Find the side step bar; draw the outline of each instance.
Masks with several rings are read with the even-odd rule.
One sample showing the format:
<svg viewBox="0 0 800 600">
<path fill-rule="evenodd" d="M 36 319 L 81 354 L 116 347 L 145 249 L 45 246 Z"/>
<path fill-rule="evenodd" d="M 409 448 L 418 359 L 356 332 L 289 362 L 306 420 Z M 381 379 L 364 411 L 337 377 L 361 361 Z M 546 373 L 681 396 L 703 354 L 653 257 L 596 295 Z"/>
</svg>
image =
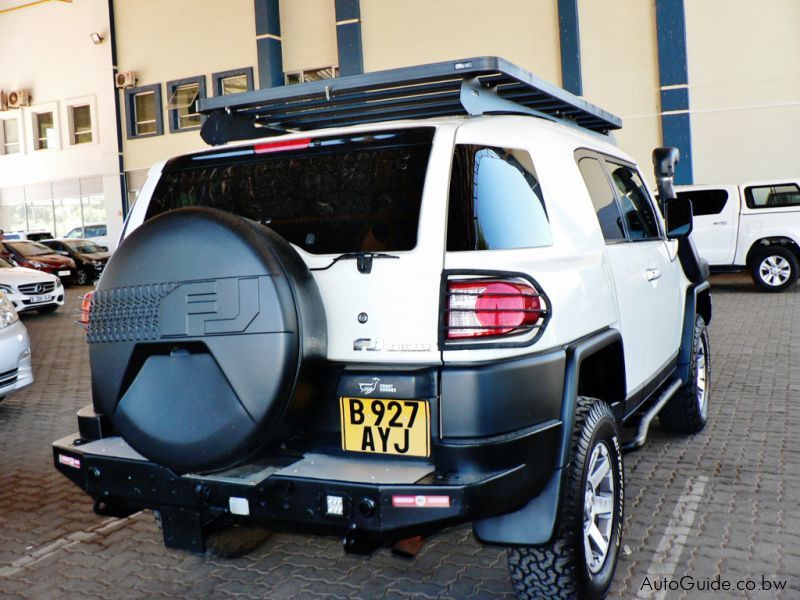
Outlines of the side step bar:
<svg viewBox="0 0 800 600">
<path fill-rule="evenodd" d="M 633 439 L 625 443 L 622 448 L 625 452 L 636 450 L 642 447 L 646 440 L 649 428 L 651 422 L 664 406 L 684 383 L 679 379 L 675 379 L 662 393 L 658 399 L 647 411 L 642 417 L 639 423 L 636 435 Z"/>
</svg>

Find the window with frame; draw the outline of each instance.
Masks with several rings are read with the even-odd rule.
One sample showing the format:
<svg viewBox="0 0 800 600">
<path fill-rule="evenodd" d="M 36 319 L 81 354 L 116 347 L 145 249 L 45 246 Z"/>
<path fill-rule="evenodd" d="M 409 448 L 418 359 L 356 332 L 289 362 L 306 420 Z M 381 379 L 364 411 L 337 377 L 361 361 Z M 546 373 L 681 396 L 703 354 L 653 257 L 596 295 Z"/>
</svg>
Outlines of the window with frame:
<svg viewBox="0 0 800 600">
<path fill-rule="evenodd" d="M 646 187 L 636 170 L 628 166 L 617 163 L 606 161 L 612 181 L 616 189 L 625 226 L 628 234 L 628 238 L 634 241 L 661 238 L 656 215 Z"/>
<path fill-rule="evenodd" d="M 221 96 L 247 92 L 253 90 L 253 70 L 250 66 L 245 68 L 222 72 L 212 74 L 212 88 L 216 96 Z"/>
<path fill-rule="evenodd" d="M 56 132 L 54 122 L 54 113 L 51 111 L 33 113 L 34 131 L 34 146 L 36 150 L 41 150 L 55 147 L 56 143 Z"/>
<path fill-rule="evenodd" d="M 746 187 L 745 194 L 746 205 L 750 208 L 780 208 L 790 206 L 796 206 L 800 205 L 800 188 L 795 184 L 777 184 L 779 185 L 758 186 Z"/>
<path fill-rule="evenodd" d="M 75 145 L 89 143 L 93 141 L 91 109 L 89 104 L 69 106 L 70 132 L 70 144 Z"/>
<path fill-rule="evenodd" d="M 248 91 L 248 84 L 246 75 L 242 74 L 223 78 L 220 81 L 220 85 L 221 95 L 231 95 Z"/>
<path fill-rule="evenodd" d="M 529 152 L 521 150 L 467 145 L 457 145 L 454 153 L 449 195 L 447 251 L 462 251 L 525 248 L 552 245 L 552 235 L 541 188 Z"/>
<path fill-rule="evenodd" d="M 604 239 L 608 242 L 624 241 L 626 238 L 619 207 L 605 171 L 600 161 L 595 158 L 587 157 L 579 159 L 578 165 L 593 204 Z"/>
<path fill-rule="evenodd" d="M 155 92 L 149 91 L 140 93 L 134 95 L 133 99 L 134 109 L 134 116 L 135 136 L 154 134 L 157 132 L 157 126 Z"/>
<path fill-rule="evenodd" d="M 0 145 L 0 154 L 8 155 L 20 153 L 19 121 L 14 118 L 0 120 L 0 134 L 2 138 Z"/>
<path fill-rule="evenodd" d="M 335 78 L 339 76 L 339 69 L 337 65 L 332 66 L 291 72 L 285 73 L 285 83 L 289 85 Z"/>
<path fill-rule="evenodd" d="M 205 97 L 205 79 L 202 75 L 181 80 L 167 82 L 167 90 L 170 96 L 167 106 L 170 118 L 170 131 L 175 132 L 199 129 L 202 124 L 202 117 L 197 111 L 197 100 Z"/>
<path fill-rule="evenodd" d="M 729 198 L 728 192 L 723 189 L 714 189 L 710 190 L 694 190 L 677 192 L 677 196 L 682 199 L 686 199 L 691 200 L 694 216 L 716 215 L 721 213 L 725 207 Z"/>
<path fill-rule="evenodd" d="M 162 96 L 161 83 L 125 89 L 126 125 L 128 139 L 153 136 L 163 134 Z"/>
</svg>

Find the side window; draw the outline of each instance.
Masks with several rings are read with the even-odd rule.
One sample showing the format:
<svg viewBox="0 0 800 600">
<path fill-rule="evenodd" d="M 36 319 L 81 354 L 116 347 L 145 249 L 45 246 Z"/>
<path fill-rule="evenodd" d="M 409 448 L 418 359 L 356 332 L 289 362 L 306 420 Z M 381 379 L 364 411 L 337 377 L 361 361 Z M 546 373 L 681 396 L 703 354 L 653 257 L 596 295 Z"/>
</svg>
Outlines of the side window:
<svg viewBox="0 0 800 600">
<path fill-rule="evenodd" d="M 548 246 L 552 244 L 552 236 L 543 197 L 530 155 L 526 151 L 465 145 L 458 145 L 455 150 L 450 185 L 447 250 L 456 251 L 506 249 Z"/>
<path fill-rule="evenodd" d="M 745 193 L 746 203 L 749 208 L 776 208 L 788 206 L 796 206 L 800 205 L 800 188 L 794 184 L 786 184 L 782 185 L 762 186 L 747 187 Z"/>
<path fill-rule="evenodd" d="M 622 222 L 622 217 L 614 197 L 614 192 L 610 186 L 604 170 L 599 160 L 592 158 L 584 158 L 579 160 L 578 165 L 591 198 L 605 241 L 620 241 L 626 239 Z"/>
<path fill-rule="evenodd" d="M 727 191 L 723 189 L 715 190 L 698 190 L 678 192 L 677 196 L 682 199 L 687 199 L 692 202 L 693 214 L 695 216 L 713 215 L 720 214 L 725 207 L 727 203 L 729 196 Z"/>
<path fill-rule="evenodd" d="M 624 219 L 630 240 L 658 239 L 660 235 L 656 215 L 645 186 L 636 171 L 628 166 L 607 162 L 608 168 L 613 182 L 617 189 Z"/>
</svg>

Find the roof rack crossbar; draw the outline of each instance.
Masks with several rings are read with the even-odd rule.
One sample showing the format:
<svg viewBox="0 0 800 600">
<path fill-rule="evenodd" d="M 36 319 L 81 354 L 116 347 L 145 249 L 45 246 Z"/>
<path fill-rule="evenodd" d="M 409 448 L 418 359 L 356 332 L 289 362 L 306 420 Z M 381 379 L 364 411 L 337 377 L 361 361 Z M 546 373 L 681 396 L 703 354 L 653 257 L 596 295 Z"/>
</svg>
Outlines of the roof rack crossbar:
<svg viewBox="0 0 800 600">
<path fill-rule="evenodd" d="M 343 101 L 338 97 L 335 102 L 319 100 L 287 105 L 278 105 L 266 111 L 268 120 L 275 120 L 290 119 L 299 115 L 314 114 L 323 117 L 327 114 L 337 114 L 355 111 L 365 108 L 388 108 L 403 104 L 424 104 L 445 101 L 452 103 L 458 102 L 458 93 L 448 89 L 427 92 L 422 96 L 418 95 L 399 96 L 395 95 L 382 95 L 374 97 L 350 97 Z M 238 113 L 248 115 L 258 118 L 262 113 L 262 109 L 245 109 Z M 323 103 L 328 109 L 324 112 L 317 110 Z"/>
<path fill-rule="evenodd" d="M 198 102 L 198 110 L 208 117 L 201 131 L 204 141 L 215 145 L 239 139 L 251 139 L 290 131 L 411 118 L 508 113 L 533 115 L 552 120 L 561 119 L 594 132 L 605 134 L 622 126 L 619 118 L 525 71 L 503 59 L 494 57 L 480 57 L 457 61 L 449 61 L 414 67 L 409 67 L 203 99 Z"/>
</svg>

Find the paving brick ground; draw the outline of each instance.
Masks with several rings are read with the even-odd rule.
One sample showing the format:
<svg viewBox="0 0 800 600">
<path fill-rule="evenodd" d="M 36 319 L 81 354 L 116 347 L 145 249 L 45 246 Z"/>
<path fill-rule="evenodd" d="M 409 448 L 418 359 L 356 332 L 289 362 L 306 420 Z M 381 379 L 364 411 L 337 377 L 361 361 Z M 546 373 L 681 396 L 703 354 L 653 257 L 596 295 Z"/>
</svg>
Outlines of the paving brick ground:
<svg viewBox="0 0 800 600">
<path fill-rule="evenodd" d="M 410 598 L 512 598 L 503 549 L 479 546 L 467 526 L 452 528 L 432 538 L 415 561 L 403 561 L 381 550 L 368 559 L 343 555 L 336 539 L 277 534 L 249 556 L 234 560 L 219 560 L 165 549 L 150 513 L 121 520 L 96 517 L 87 498 L 51 467 L 50 442 L 75 430 L 75 411 L 90 401 L 87 350 L 78 327 L 73 324 L 79 290 L 69 290 L 68 305 L 55 315 L 23 317 L 33 341 L 36 384 L 0 403 L 0 598 Z M 627 486 L 624 548 L 614 585 L 613 598 L 665 597 L 648 591 L 657 574 L 672 573 L 672 578 L 690 577 L 697 582 L 719 576 L 733 585 L 750 578 L 756 590 L 723 593 L 668 592 L 665 598 L 800 598 L 800 291 L 777 295 L 758 294 L 745 277 L 714 278 L 713 383 L 710 423 L 704 432 L 689 439 L 663 434 L 655 424 L 645 449 L 625 456 Z M 787 581 L 784 592 L 761 591 L 762 579 Z"/>
</svg>

